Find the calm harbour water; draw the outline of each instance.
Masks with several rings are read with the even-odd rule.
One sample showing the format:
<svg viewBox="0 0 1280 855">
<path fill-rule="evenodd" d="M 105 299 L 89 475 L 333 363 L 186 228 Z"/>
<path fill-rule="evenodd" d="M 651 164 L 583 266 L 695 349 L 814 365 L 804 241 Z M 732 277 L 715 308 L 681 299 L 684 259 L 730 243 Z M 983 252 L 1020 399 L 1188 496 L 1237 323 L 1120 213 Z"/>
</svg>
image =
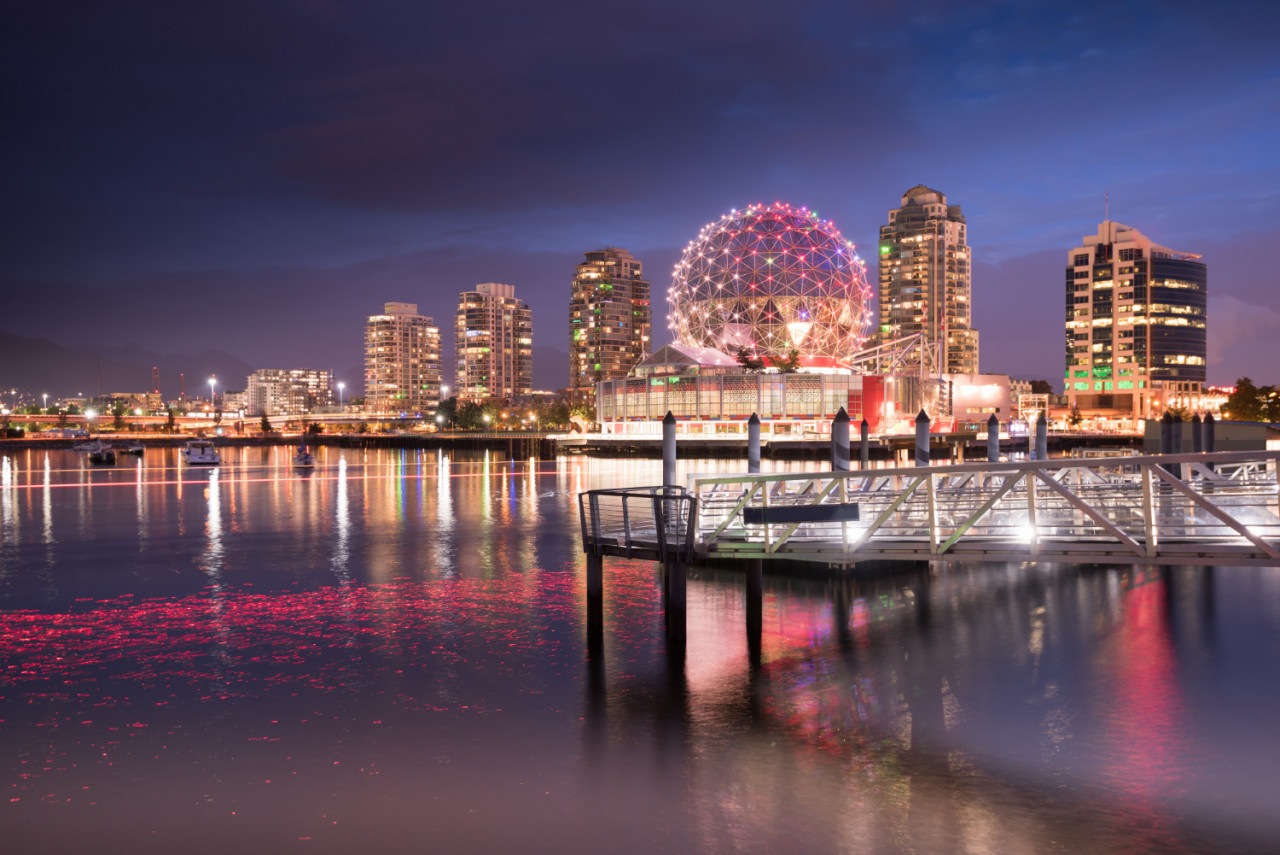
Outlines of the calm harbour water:
<svg viewBox="0 0 1280 855">
<path fill-rule="evenodd" d="M 1254 852 L 1280 847 L 1280 569 L 957 565 L 876 578 L 767 575 L 760 657 L 749 657 L 742 576 L 722 571 L 691 571 L 685 649 L 667 644 L 657 567 L 644 561 L 606 560 L 604 656 L 589 658 L 576 492 L 660 481 L 660 461 L 506 460 L 499 455 L 321 449 L 315 472 L 296 473 L 288 449 L 225 449 L 221 468 L 184 469 L 170 449 L 96 469 L 73 451 L 8 453 L 0 463 L 0 831 L 8 852 L 281 852 Z M 691 471 L 735 471 L 741 464 L 695 460 Z"/>
</svg>

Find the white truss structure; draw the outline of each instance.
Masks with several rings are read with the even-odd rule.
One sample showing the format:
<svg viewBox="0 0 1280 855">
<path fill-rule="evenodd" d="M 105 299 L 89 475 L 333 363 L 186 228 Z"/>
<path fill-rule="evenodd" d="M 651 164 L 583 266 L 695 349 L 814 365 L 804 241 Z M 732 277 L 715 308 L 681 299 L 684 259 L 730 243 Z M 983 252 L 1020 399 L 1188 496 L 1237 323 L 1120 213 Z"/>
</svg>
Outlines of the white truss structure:
<svg viewBox="0 0 1280 855">
<path fill-rule="evenodd" d="M 839 564 L 888 559 L 1280 566 L 1280 452 L 1268 451 L 1035 461 L 800 474 L 691 476 L 689 490 L 699 499 L 695 551 L 704 556 L 803 560 Z M 745 525 L 743 508 L 856 502 L 861 518 L 856 522 Z"/>
</svg>

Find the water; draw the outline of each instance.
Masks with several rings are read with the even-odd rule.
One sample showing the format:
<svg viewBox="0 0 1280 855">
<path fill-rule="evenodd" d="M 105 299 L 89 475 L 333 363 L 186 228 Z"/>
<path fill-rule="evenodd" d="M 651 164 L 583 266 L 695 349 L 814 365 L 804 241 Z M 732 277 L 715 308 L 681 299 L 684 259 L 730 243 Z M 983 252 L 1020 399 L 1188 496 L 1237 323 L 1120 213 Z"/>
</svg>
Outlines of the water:
<svg viewBox="0 0 1280 855">
<path fill-rule="evenodd" d="M 170 449 L 93 470 L 74 451 L 9 453 L 0 462 L 0 824 L 7 851 L 254 852 L 1062 852 L 1273 851 L 1279 846 L 1280 569 L 960 566 L 874 578 L 767 576 L 759 653 L 751 656 L 741 575 L 694 569 L 688 587 L 687 644 L 669 644 L 655 565 L 607 559 L 604 655 L 589 658 L 575 492 L 587 488 L 655 483 L 659 461 L 448 459 L 433 452 L 321 450 L 316 472 L 296 473 L 284 449 L 228 449 L 219 469 L 183 469 Z M 737 468 L 703 460 L 696 471 Z"/>
</svg>

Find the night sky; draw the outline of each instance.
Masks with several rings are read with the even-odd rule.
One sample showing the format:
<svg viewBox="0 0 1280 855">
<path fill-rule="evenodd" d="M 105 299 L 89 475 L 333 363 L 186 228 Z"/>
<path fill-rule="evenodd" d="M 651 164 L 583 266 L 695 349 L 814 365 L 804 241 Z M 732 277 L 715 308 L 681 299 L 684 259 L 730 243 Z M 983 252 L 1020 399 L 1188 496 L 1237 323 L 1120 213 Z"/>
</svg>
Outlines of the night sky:
<svg viewBox="0 0 1280 855">
<path fill-rule="evenodd" d="M 1273 265 L 1280 242 L 1280 3 L 1142 2 L 1000 3 L 956 2 L 459 2 L 14 2 L 0 12 L 4 222 L 0 231 L 0 331 L 81 346 L 140 344 L 162 352 L 227 351 L 259 367 L 358 367 L 364 318 L 389 300 L 416 302 L 442 326 L 448 359 L 457 293 L 483 281 L 510 282 L 534 309 L 535 344 L 568 351 L 568 281 L 584 250 L 624 246 L 644 262 L 655 293 L 655 345 L 666 342 L 665 293 L 680 250 L 704 224 L 751 202 L 789 201 L 828 216 L 872 263 L 879 226 L 909 186 L 926 183 L 963 207 L 974 252 L 975 313 L 984 370 L 1061 381 L 1063 272 L 1068 252 L 1102 220 L 1108 190 L 1112 217 L 1177 250 L 1202 253 L 1209 267 L 1209 381 L 1280 381 L 1280 297 Z"/>
</svg>

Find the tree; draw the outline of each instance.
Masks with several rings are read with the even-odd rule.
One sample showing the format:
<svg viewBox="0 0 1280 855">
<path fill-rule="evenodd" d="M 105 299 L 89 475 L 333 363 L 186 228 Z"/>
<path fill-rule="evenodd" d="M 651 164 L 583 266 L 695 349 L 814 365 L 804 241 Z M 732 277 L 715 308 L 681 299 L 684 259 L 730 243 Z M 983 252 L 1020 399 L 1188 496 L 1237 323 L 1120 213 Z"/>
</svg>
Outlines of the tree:
<svg viewBox="0 0 1280 855">
<path fill-rule="evenodd" d="M 67 406 L 66 411 L 67 414 L 72 416 L 81 414 L 81 410 L 76 404 L 72 403 Z"/>
<path fill-rule="evenodd" d="M 368 422 L 361 422 L 357 425 L 356 432 L 359 434 L 363 434 L 368 433 L 369 427 Z"/>
<path fill-rule="evenodd" d="M 1222 415 L 1237 421 L 1257 422 L 1263 419 L 1263 404 L 1260 391 L 1249 377 L 1240 377 L 1236 383 L 1235 390 L 1227 399 L 1221 408 Z"/>
<path fill-rule="evenodd" d="M 113 418 L 113 428 L 117 431 L 122 431 L 125 427 L 125 417 L 127 410 L 127 405 L 123 402 L 118 401 L 113 406 L 111 410 Z"/>
<path fill-rule="evenodd" d="M 742 368 L 751 373 L 758 373 L 764 370 L 765 366 L 764 360 L 754 355 L 744 347 L 739 347 L 735 354 L 735 357 L 738 363 Z"/>
<path fill-rule="evenodd" d="M 42 413 L 42 411 L 39 405 L 32 404 L 20 410 L 21 413 L 29 415 L 38 415 Z"/>
<path fill-rule="evenodd" d="M 323 426 L 317 421 L 313 421 L 306 425 L 305 433 L 310 437 L 315 437 L 320 435 L 323 430 Z"/>
<path fill-rule="evenodd" d="M 65 429 L 68 422 L 68 414 L 65 410 L 59 409 L 57 422 L 59 429 Z"/>
<path fill-rule="evenodd" d="M 166 406 L 166 423 L 165 428 L 167 433 L 172 434 L 176 431 L 176 414 L 173 408 Z"/>
<path fill-rule="evenodd" d="M 1068 424 L 1072 427 L 1078 427 L 1085 420 L 1080 410 L 1078 405 L 1073 405 L 1067 418 Z"/>
<path fill-rule="evenodd" d="M 440 402 L 437 409 L 437 415 L 443 417 L 443 424 L 451 427 L 457 422 L 458 408 L 458 400 L 456 396 L 452 396 Z"/>
<path fill-rule="evenodd" d="M 214 425 L 220 425 L 223 417 L 223 413 L 220 408 L 215 410 L 213 418 Z"/>
<path fill-rule="evenodd" d="M 800 353 L 796 348 L 792 347 L 785 356 L 774 361 L 774 365 L 780 373 L 786 374 L 797 373 L 800 367 Z"/>
<path fill-rule="evenodd" d="M 1041 379 L 1034 379 L 1030 381 L 1030 388 L 1031 394 L 1045 394 L 1043 395 L 1053 394 L 1053 388 L 1049 381 Z"/>
<path fill-rule="evenodd" d="M 260 425 L 262 433 L 266 434 L 273 430 L 268 416 L 264 413 L 261 417 Z"/>
</svg>

